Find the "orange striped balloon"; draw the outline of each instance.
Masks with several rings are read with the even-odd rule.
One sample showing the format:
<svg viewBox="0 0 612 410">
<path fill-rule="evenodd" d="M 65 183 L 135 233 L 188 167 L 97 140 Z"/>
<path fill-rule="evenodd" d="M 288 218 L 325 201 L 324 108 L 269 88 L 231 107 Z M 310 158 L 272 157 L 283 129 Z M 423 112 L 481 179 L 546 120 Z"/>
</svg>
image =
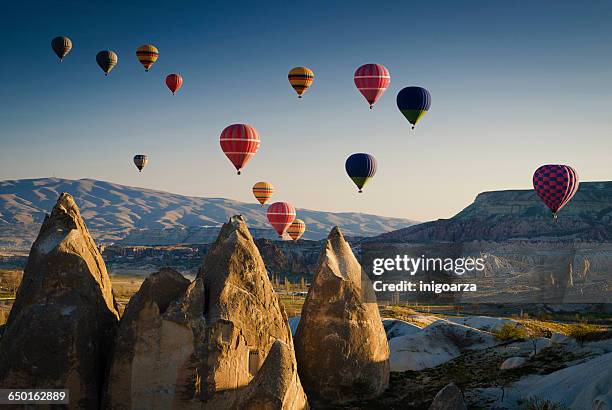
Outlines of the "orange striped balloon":
<svg viewBox="0 0 612 410">
<path fill-rule="evenodd" d="M 274 193 L 274 187 L 270 182 L 260 181 L 255 184 L 252 189 L 254 195 L 262 207 Z"/>
<path fill-rule="evenodd" d="M 157 60 L 159 55 L 159 50 L 153 45 L 149 44 L 138 47 L 136 51 L 136 55 L 139 61 L 144 67 L 147 72 L 149 71 L 152 66 Z"/>
<path fill-rule="evenodd" d="M 296 241 L 301 238 L 304 233 L 306 229 L 306 225 L 305 225 L 304 221 L 303 221 L 299 219 L 295 219 L 292 224 L 288 227 L 287 232 L 288 235 L 295 241 Z"/>
<path fill-rule="evenodd" d="M 314 79 L 314 75 L 313 71 L 305 67 L 296 67 L 291 69 L 288 75 L 288 79 L 291 85 L 294 89 L 298 95 L 298 98 L 302 98 L 302 94 L 310 87 Z"/>
</svg>

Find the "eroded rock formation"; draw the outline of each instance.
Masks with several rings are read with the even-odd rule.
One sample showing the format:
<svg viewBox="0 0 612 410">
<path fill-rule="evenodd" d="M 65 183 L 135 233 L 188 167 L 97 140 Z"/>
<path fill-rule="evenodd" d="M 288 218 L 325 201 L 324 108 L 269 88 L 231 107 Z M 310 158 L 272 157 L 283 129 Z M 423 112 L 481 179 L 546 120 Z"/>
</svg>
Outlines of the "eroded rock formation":
<svg viewBox="0 0 612 410">
<path fill-rule="evenodd" d="M 81 217 L 80 212 L 70 194 L 63 193 L 59 198 L 50 215 L 46 216 L 38 236 L 31 249 L 24 275 L 0 343 L 0 385 L 4 388 L 69 388 L 71 407 L 94 409 L 99 405 L 107 356 L 116 327 L 118 316 L 109 278 L 102 258 Z"/>
<path fill-rule="evenodd" d="M 310 290 L 305 302 L 295 338 L 296 353 L 300 378 L 305 389 L 310 396 L 328 401 L 339 403 L 361 398 L 369 398 L 378 396 L 387 388 L 389 377 L 389 347 L 381 320 L 371 284 L 338 227 L 334 227 L 329 235 L 325 248 L 320 257 Z"/>
<path fill-rule="evenodd" d="M 281 306 L 269 280 L 263 261 L 242 217 L 234 216 L 222 228 L 218 238 L 206 257 L 201 271 L 206 295 L 204 313 L 206 321 L 205 339 L 201 349 L 201 399 L 213 405 L 236 405 L 240 399 L 240 390 L 249 384 L 264 362 L 274 342 L 278 339 L 293 348 L 293 343 L 285 312 Z"/>
<path fill-rule="evenodd" d="M 178 272 L 166 268 L 149 276 L 143 283 L 139 291 L 131 298 L 122 318 L 113 353 L 108 379 L 104 407 L 111 409 L 147 408 L 151 409 L 176 408 L 176 403 L 181 403 L 182 398 L 188 402 L 194 395 L 194 390 L 196 375 L 193 369 L 197 362 L 194 353 L 197 345 L 194 334 L 202 317 L 203 305 L 203 292 L 201 279 L 191 283 Z"/>
<path fill-rule="evenodd" d="M 112 362 L 106 399 L 106 407 L 114 409 L 144 408 L 159 409 L 204 409 L 231 408 L 300 410 L 307 407 L 307 400 L 299 380 L 291 335 L 286 316 L 270 283 L 262 260 L 242 217 L 233 217 L 221 230 L 218 238 L 207 255 L 200 274 L 191 284 L 176 271 L 165 269 L 153 275 L 144 282 L 139 292 L 133 296 L 122 319 Z"/>
</svg>

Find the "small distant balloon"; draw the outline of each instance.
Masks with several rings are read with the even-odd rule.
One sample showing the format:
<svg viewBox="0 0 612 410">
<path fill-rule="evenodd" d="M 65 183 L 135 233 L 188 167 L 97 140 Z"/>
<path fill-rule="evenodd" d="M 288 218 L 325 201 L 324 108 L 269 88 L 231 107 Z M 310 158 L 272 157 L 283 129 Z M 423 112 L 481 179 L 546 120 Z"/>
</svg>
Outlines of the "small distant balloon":
<svg viewBox="0 0 612 410">
<path fill-rule="evenodd" d="M 254 127 L 246 124 L 234 124 L 225 128 L 220 135 L 220 142 L 221 148 L 225 154 L 235 167 L 239 176 L 242 170 L 259 149 L 260 145 L 260 139 L 258 134 Z"/>
<path fill-rule="evenodd" d="M 557 219 L 557 213 L 571 200 L 578 190 L 579 184 L 579 179 L 576 170 L 570 166 L 566 165 L 549 165 L 541 165 L 535 172 L 533 176 L 533 182 L 534 190 L 544 203 L 551 211 L 554 218 Z"/>
<path fill-rule="evenodd" d="M 296 241 L 300 239 L 303 235 L 306 229 L 306 226 L 304 222 L 300 219 L 295 219 L 287 229 L 287 234 L 291 237 L 293 241 Z"/>
<path fill-rule="evenodd" d="M 398 93 L 396 101 L 398 108 L 410 123 L 414 129 L 417 123 L 425 114 L 429 109 L 431 105 L 431 95 L 425 88 L 414 86 L 404 88 Z"/>
<path fill-rule="evenodd" d="M 61 62 L 68 54 L 72 48 L 72 41 L 68 37 L 64 36 L 58 36 L 53 39 L 51 43 L 52 48 L 55 53 Z"/>
<path fill-rule="evenodd" d="M 134 156 L 133 161 L 136 167 L 138 168 L 139 172 L 141 172 L 143 168 L 147 165 L 148 161 L 148 156 L 143 154 L 138 154 Z"/>
<path fill-rule="evenodd" d="M 273 195 L 274 191 L 274 187 L 270 182 L 260 181 L 255 184 L 252 189 L 254 195 L 258 202 L 263 206 L 269 199 Z"/>
<path fill-rule="evenodd" d="M 118 57 L 116 53 L 112 51 L 108 50 L 104 50 L 99 52 L 96 57 L 96 61 L 105 74 L 105 76 L 109 74 L 112 69 L 114 68 L 118 61 Z"/>
<path fill-rule="evenodd" d="M 159 55 L 159 51 L 155 46 L 151 44 L 146 44 L 148 45 L 143 45 L 137 48 L 136 53 L 137 58 L 144 67 L 146 72 L 150 70 L 152 66 L 157 60 Z"/>
<path fill-rule="evenodd" d="M 314 79 L 314 75 L 313 71 L 305 67 L 295 67 L 290 70 L 288 75 L 288 79 L 291 85 L 294 89 L 298 95 L 298 98 L 302 98 L 302 94 L 310 87 Z"/>
<path fill-rule="evenodd" d="M 269 206 L 267 213 L 267 217 L 270 223 L 281 239 L 283 234 L 295 219 L 296 215 L 296 211 L 294 207 L 290 204 L 286 202 L 275 202 Z"/>
<path fill-rule="evenodd" d="M 172 93 L 173 95 L 181 88 L 183 84 L 183 80 L 182 76 L 176 73 L 172 73 L 166 77 L 165 82 L 167 86 Z"/>
<path fill-rule="evenodd" d="M 386 67 L 380 64 L 366 64 L 361 66 L 355 71 L 354 78 L 355 85 L 370 105 L 370 109 L 372 109 L 377 100 L 381 97 L 388 87 L 390 83 L 390 74 Z"/>
<path fill-rule="evenodd" d="M 377 169 L 377 163 L 375 159 L 372 155 L 365 153 L 355 153 L 348 157 L 345 163 L 345 168 L 348 175 L 353 181 L 361 193 L 363 188 L 375 174 Z"/>
</svg>

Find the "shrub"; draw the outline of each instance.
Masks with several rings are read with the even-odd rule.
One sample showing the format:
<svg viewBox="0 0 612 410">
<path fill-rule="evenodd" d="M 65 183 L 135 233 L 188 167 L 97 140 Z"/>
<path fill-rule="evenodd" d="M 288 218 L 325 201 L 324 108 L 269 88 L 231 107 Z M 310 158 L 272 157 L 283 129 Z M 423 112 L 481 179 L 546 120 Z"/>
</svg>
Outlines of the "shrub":
<svg viewBox="0 0 612 410">
<path fill-rule="evenodd" d="M 496 339 L 503 341 L 507 341 L 518 340 L 527 338 L 528 334 L 526 329 L 523 326 L 507 323 L 492 331 L 492 333 Z"/>
</svg>

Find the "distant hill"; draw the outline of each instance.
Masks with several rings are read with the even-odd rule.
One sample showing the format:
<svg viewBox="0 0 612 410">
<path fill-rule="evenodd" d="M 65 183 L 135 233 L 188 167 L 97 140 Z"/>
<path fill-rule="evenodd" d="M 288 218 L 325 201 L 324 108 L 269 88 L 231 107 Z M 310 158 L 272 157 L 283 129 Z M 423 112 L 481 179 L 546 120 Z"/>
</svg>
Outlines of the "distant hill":
<svg viewBox="0 0 612 410">
<path fill-rule="evenodd" d="M 256 203 L 251 204 L 227 199 L 191 197 L 89 179 L 75 180 L 45 178 L 41 179 L 9 180 L 0 182 L 0 247 L 16 249 L 28 249 L 36 235 L 46 212 L 50 212 L 61 192 L 67 192 L 73 195 L 94 238 L 101 243 L 116 242 L 133 245 L 159 245 L 185 243 L 204 243 L 213 241 L 221 224 L 227 221 L 233 214 L 241 214 L 245 217 L 254 237 L 275 238 L 275 233 L 271 230 L 266 217 L 265 208 Z M 304 220 L 308 227 L 304 239 L 322 240 L 334 225 L 340 225 L 347 235 L 360 237 L 371 236 L 413 225 L 415 221 L 357 213 L 335 213 L 298 209 L 298 217 Z"/>
<path fill-rule="evenodd" d="M 432 242 L 501 241 L 514 239 L 543 240 L 563 240 L 612 241 L 612 181 L 581 183 L 577 193 L 570 203 L 561 210 L 557 220 L 552 219 L 550 212 L 537 196 L 533 190 L 512 190 L 485 192 L 478 195 L 473 203 L 452 218 L 428 222 L 383 234 L 367 241 L 386 242 Z"/>
</svg>

